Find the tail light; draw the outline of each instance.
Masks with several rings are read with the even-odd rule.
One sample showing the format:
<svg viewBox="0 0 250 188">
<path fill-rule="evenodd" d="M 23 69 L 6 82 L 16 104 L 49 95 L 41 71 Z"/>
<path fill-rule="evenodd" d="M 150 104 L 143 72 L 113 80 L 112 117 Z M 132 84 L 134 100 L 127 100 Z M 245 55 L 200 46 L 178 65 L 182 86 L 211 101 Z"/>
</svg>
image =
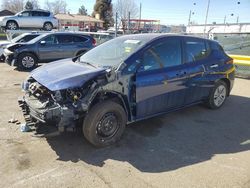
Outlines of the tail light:
<svg viewBox="0 0 250 188">
<path fill-rule="evenodd" d="M 96 41 L 93 37 L 92 41 L 92 45 L 95 46 L 96 46 Z"/>
</svg>

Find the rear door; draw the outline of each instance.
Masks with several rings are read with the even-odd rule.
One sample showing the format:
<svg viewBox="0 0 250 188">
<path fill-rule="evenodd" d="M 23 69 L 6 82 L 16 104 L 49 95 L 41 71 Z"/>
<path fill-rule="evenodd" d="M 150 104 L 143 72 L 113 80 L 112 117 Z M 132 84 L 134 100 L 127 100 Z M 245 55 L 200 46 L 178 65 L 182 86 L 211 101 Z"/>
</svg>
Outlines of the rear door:
<svg viewBox="0 0 250 188">
<path fill-rule="evenodd" d="M 32 27 L 41 28 L 42 27 L 44 22 L 43 21 L 43 17 L 42 12 L 38 11 L 32 11 L 32 17 L 31 21 L 32 23 Z"/>
<path fill-rule="evenodd" d="M 207 41 L 202 39 L 196 38 L 188 37 L 184 39 L 185 62 L 188 76 L 188 91 L 185 100 L 185 104 L 189 104 L 200 101 L 201 100 L 205 98 L 209 95 L 209 90 L 210 88 L 208 83 L 209 81 L 206 77 L 207 70 L 207 66 L 212 66 L 214 62 L 211 62 L 210 55 L 211 51 Z"/>
<path fill-rule="evenodd" d="M 73 35 L 69 34 L 59 34 L 61 35 L 57 35 L 58 39 L 58 41 L 60 48 L 62 52 L 61 56 L 63 57 L 61 58 L 68 58 L 73 57 L 76 52 L 78 47 L 77 48 L 77 43 L 75 43 L 73 39 Z"/>
<path fill-rule="evenodd" d="M 185 67 L 182 63 L 182 47 L 180 38 L 176 37 L 169 37 L 164 40 L 153 45 L 143 52 L 142 63 L 142 67 L 138 71 L 136 75 L 136 105 L 137 119 L 141 119 L 145 117 L 154 115 L 158 113 L 164 112 L 184 105 L 185 99 L 185 93 L 187 89 L 186 83 L 187 77 Z"/>
</svg>

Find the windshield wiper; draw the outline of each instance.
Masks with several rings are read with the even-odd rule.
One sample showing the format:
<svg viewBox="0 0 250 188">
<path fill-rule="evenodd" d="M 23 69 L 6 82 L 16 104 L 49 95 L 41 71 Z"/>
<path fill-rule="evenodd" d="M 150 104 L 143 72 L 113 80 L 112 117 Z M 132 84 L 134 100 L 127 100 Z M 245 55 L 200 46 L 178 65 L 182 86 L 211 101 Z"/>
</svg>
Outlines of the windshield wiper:
<svg viewBox="0 0 250 188">
<path fill-rule="evenodd" d="M 88 62 L 79 61 L 81 62 L 79 63 L 83 63 L 86 64 L 95 68 L 99 68 L 98 67 Z"/>
</svg>

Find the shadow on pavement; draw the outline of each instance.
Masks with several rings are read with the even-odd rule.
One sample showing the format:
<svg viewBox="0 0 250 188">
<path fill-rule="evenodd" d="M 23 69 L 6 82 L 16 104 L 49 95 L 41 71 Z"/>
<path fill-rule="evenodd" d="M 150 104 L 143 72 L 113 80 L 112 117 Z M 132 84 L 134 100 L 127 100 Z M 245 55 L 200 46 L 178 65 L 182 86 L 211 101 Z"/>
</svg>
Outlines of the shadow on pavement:
<svg viewBox="0 0 250 188">
<path fill-rule="evenodd" d="M 172 170 L 209 160 L 214 156 L 218 154 L 236 153 L 246 151 L 250 149 L 250 128 L 249 124 L 250 116 L 250 98 L 235 96 L 231 96 L 220 110 L 210 110 L 201 106 L 195 106 L 173 113 L 132 124 L 128 126 L 122 139 L 119 143 L 108 148 L 96 149 L 91 145 L 79 134 L 69 133 L 51 138 L 47 138 L 48 143 L 58 156 L 58 160 L 75 162 L 82 161 L 95 166 L 103 166 L 106 160 L 110 159 L 127 162 L 142 172 L 163 172 Z"/>
</svg>

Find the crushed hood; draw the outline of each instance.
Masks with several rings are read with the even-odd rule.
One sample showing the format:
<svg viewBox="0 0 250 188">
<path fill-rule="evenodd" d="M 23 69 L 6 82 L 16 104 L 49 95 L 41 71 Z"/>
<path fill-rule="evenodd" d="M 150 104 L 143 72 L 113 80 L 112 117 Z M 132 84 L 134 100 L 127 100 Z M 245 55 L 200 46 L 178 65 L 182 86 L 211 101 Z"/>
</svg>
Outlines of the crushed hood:
<svg viewBox="0 0 250 188">
<path fill-rule="evenodd" d="M 38 82 L 47 88 L 52 91 L 81 87 L 83 84 L 92 79 L 98 75 L 106 72 L 105 69 L 101 68 L 96 68 L 86 64 L 73 62 L 72 59 L 64 59 L 47 64 L 40 67 L 31 72 L 31 77 L 32 77 Z"/>
</svg>

